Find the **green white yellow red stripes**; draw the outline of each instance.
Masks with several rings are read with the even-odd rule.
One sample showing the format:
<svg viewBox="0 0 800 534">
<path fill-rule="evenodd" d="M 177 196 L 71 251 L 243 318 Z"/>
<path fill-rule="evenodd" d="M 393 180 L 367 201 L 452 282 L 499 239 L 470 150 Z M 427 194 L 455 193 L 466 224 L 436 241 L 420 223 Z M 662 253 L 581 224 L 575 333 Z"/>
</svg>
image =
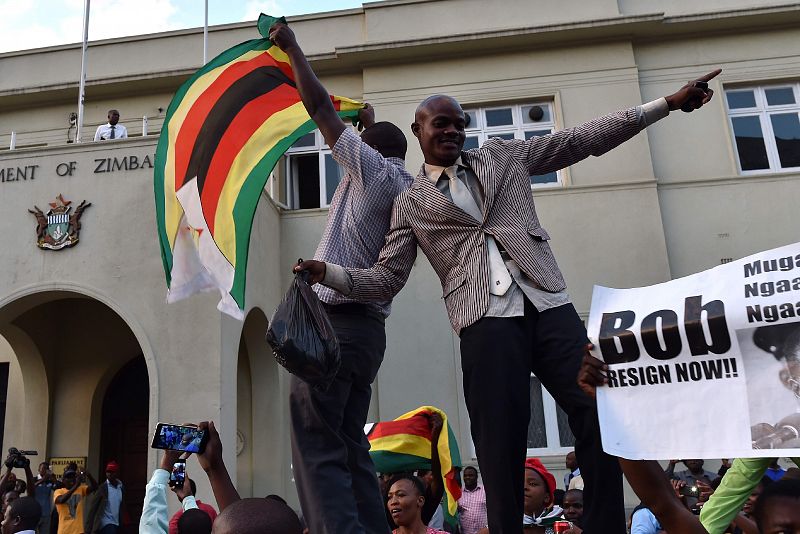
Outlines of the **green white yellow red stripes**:
<svg viewBox="0 0 800 534">
<path fill-rule="evenodd" d="M 257 24 L 264 38 L 248 41 L 223 52 L 193 75 L 176 93 L 167 111 L 157 149 L 154 178 L 158 231 L 168 288 L 168 302 L 179 300 L 197 292 L 217 289 L 222 293 L 219 309 L 241 319 L 245 305 L 246 270 L 251 228 L 260 195 L 275 164 L 292 143 L 315 128 L 300 100 L 287 56 L 266 38 L 270 26 L 279 19 L 262 15 Z M 355 100 L 331 96 L 334 105 L 342 118 L 355 118 L 363 105 Z"/>
<path fill-rule="evenodd" d="M 443 430 L 440 434 L 436 447 L 440 462 L 445 490 L 445 519 L 452 524 L 457 518 L 457 502 L 461 495 L 461 489 L 456 480 L 456 468 L 462 467 L 461 459 L 457 442 L 444 412 L 432 406 L 423 406 L 400 416 L 393 421 L 379 422 L 369 428 L 367 435 L 370 445 L 370 455 L 378 472 L 385 473 L 397 473 L 431 468 L 431 458 L 432 450 L 430 422 L 426 414 L 437 413 L 441 415 L 444 423 Z"/>
</svg>

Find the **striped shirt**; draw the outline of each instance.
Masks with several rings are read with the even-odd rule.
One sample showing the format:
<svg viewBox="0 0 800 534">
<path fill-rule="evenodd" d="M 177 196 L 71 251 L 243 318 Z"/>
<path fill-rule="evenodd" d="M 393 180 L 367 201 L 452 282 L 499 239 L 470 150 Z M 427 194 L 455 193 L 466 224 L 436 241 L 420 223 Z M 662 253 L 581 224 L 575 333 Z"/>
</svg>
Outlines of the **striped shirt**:
<svg viewBox="0 0 800 534">
<path fill-rule="evenodd" d="M 345 128 L 332 149 L 333 158 L 344 168 L 345 173 L 334 194 L 329 210 L 326 228 L 313 259 L 348 267 L 369 268 L 378 260 L 379 253 L 385 243 L 385 237 L 389 229 L 392 208 L 395 197 L 412 184 L 414 177 L 405 170 L 404 160 L 397 158 L 386 158 L 368 145 L 350 128 Z M 356 301 L 318 283 L 313 287 L 323 302 L 334 305 Z M 386 318 L 391 309 L 391 300 L 369 303 Z"/>
<path fill-rule="evenodd" d="M 462 534 L 475 534 L 488 525 L 486 506 L 486 495 L 483 487 L 479 485 L 474 489 L 470 491 L 465 487 L 462 491 L 462 495 L 458 502 L 459 521 L 461 528 Z"/>
</svg>

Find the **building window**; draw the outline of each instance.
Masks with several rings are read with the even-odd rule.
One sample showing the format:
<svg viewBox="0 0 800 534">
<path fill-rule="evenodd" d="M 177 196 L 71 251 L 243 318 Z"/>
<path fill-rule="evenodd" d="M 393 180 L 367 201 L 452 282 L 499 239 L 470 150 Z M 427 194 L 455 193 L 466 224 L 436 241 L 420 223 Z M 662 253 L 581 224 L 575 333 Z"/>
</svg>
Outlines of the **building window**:
<svg viewBox="0 0 800 534">
<path fill-rule="evenodd" d="M 725 91 L 727 108 L 731 126 L 735 141 L 739 168 L 742 174 L 770 172 L 768 171 L 800 170 L 800 83 L 764 86 L 731 88 Z"/>
<path fill-rule="evenodd" d="M 560 454 L 565 454 L 575 446 L 575 439 L 569 427 L 567 415 L 556 403 L 552 396 L 544 389 L 536 376 L 531 375 L 530 381 L 531 391 L 530 399 L 531 415 L 528 427 L 528 436 L 527 440 L 528 456 L 540 456 Z"/>
<path fill-rule="evenodd" d="M 473 108 L 464 109 L 467 116 L 466 138 L 464 149 L 478 148 L 491 137 L 498 137 L 504 139 L 518 139 L 525 140 L 535 136 L 545 135 L 554 132 L 553 106 L 551 102 L 534 102 L 523 104 L 510 105 L 495 107 Z M 535 187 L 559 185 L 563 183 L 561 171 L 530 177 L 531 185 Z"/>
<path fill-rule="evenodd" d="M 279 167 L 278 178 L 285 186 L 280 191 L 279 200 L 292 209 L 308 209 L 326 207 L 330 205 L 334 193 L 343 175 L 344 171 L 335 161 L 319 130 L 315 130 L 297 140 L 288 150 Z"/>
</svg>

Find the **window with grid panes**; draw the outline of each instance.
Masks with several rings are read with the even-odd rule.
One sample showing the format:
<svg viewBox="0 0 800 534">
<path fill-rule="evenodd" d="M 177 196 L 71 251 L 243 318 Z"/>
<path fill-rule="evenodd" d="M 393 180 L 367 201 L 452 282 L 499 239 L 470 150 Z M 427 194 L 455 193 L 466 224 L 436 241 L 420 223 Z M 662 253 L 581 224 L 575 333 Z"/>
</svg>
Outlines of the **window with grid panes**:
<svg viewBox="0 0 800 534">
<path fill-rule="evenodd" d="M 469 121 L 465 130 L 466 138 L 464 149 L 476 148 L 480 146 L 492 137 L 498 137 L 504 139 L 517 139 L 526 140 L 536 136 L 545 135 L 554 132 L 554 118 L 552 102 L 535 102 L 529 103 L 464 109 Z M 562 181 L 561 171 L 529 177 L 533 187 L 561 185 Z"/>
<path fill-rule="evenodd" d="M 528 426 L 527 444 L 529 456 L 538 456 L 558 454 L 565 454 L 575 447 L 575 439 L 569 427 L 566 413 L 558 406 L 553 398 L 542 385 L 540 381 L 534 374 L 530 376 L 530 402 L 531 414 Z"/>
<path fill-rule="evenodd" d="M 739 168 L 742 174 L 773 172 L 788 170 L 800 170 L 800 83 L 786 83 L 772 85 L 730 88 L 725 90 L 725 99 L 732 131 L 734 136 Z"/>
<path fill-rule="evenodd" d="M 315 130 L 297 140 L 287 151 L 281 163 L 280 175 L 285 185 L 280 200 L 292 209 L 307 209 L 325 207 L 330 206 L 335 190 L 344 174 L 343 170 L 334 159 L 319 130 Z"/>
</svg>

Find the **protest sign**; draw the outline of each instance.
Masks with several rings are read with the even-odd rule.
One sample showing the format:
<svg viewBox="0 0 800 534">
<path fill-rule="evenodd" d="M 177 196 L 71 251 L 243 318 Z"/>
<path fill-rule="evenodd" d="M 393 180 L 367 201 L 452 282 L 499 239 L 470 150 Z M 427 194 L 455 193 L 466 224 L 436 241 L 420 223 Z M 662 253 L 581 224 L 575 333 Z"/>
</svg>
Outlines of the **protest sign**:
<svg viewBox="0 0 800 534">
<path fill-rule="evenodd" d="M 758 254 L 690 276 L 646 288 L 619 289 L 595 286 L 587 330 L 595 347 L 592 354 L 608 363 L 609 386 L 598 388 L 597 401 L 604 451 L 629 459 L 767 457 L 800 456 L 800 242 Z"/>
</svg>

